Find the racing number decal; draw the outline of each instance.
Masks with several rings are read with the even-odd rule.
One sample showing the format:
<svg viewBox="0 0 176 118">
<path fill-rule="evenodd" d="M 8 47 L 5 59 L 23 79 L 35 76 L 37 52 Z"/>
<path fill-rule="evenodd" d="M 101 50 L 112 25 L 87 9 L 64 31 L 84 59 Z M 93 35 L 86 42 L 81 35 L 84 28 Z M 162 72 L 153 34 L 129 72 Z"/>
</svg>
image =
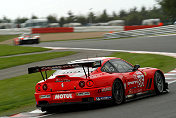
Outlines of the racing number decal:
<svg viewBox="0 0 176 118">
<path fill-rule="evenodd" d="M 137 71 L 134 75 L 135 79 L 137 79 L 138 87 L 141 88 L 139 87 L 144 87 L 144 75 L 139 71 Z"/>
<path fill-rule="evenodd" d="M 136 85 L 136 87 L 141 88 L 139 87 L 144 87 L 144 75 L 139 71 L 138 71 L 134 73 L 133 76 L 134 80 L 129 82 L 128 81 L 128 85 Z"/>
</svg>

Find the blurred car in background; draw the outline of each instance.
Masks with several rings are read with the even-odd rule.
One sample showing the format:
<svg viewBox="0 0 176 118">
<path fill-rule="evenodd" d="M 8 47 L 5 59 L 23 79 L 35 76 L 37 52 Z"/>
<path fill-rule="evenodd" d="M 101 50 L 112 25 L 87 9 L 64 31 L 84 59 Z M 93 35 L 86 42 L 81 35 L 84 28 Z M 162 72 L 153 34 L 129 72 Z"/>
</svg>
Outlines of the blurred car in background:
<svg viewBox="0 0 176 118">
<path fill-rule="evenodd" d="M 176 25 L 176 21 L 175 20 L 174 25 Z"/>
<path fill-rule="evenodd" d="M 37 34 L 23 34 L 18 37 L 13 39 L 14 45 L 18 45 L 27 44 L 39 44 L 40 40 L 40 36 Z"/>
</svg>

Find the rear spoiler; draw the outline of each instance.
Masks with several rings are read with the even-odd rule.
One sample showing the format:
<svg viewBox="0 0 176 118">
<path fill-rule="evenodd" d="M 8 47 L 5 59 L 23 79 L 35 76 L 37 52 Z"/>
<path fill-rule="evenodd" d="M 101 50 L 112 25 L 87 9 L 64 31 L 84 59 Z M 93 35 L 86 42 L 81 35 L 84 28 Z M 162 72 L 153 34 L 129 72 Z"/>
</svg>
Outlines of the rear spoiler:
<svg viewBox="0 0 176 118">
<path fill-rule="evenodd" d="M 90 60 L 92 61 L 86 61 L 73 63 L 69 64 L 59 65 L 45 66 L 40 66 L 32 67 L 28 68 L 28 74 L 39 72 L 53 70 L 62 69 L 66 69 L 80 67 L 84 67 L 82 68 L 87 67 L 93 67 L 91 68 L 101 67 L 101 61 L 98 60 L 94 61 Z"/>
</svg>

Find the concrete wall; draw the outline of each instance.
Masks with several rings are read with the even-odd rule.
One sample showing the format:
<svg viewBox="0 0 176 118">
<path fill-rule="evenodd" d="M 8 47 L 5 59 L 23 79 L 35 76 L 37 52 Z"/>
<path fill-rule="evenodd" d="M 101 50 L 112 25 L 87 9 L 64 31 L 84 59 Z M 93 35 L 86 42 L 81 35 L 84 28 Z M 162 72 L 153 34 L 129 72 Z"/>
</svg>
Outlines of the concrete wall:
<svg viewBox="0 0 176 118">
<path fill-rule="evenodd" d="M 124 27 L 122 26 L 90 26 L 86 27 L 74 27 L 74 32 L 97 32 L 110 31 L 114 31 L 112 32 L 116 31 L 115 32 L 119 31 L 123 31 L 124 29 Z"/>
</svg>

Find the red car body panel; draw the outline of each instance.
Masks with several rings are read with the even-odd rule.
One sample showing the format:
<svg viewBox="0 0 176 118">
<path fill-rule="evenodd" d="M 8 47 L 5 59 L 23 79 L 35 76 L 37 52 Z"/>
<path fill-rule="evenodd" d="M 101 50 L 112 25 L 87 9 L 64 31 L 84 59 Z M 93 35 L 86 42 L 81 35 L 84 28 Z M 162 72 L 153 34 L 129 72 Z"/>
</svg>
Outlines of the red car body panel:
<svg viewBox="0 0 176 118">
<path fill-rule="evenodd" d="M 104 64 L 110 60 L 115 59 L 120 59 L 118 58 L 111 57 L 107 58 L 93 58 L 97 60 L 102 60 L 102 66 L 97 68 L 95 71 L 91 72 L 89 77 L 87 79 L 85 75 L 77 77 L 73 77 L 74 73 L 70 74 L 66 74 L 55 76 L 54 78 L 50 78 L 45 81 L 42 81 L 37 84 L 35 89 L 36 89 L 35 97 L 37 105 L 38 107 L 42 106 L 43 102 L 47 102 L 48 105 L 55 103 L 69 103 L 80 102 L 84 102 L 84 99 L 91 99 L 90 101 L 111 100 L 112 98 L 112 89 L 113 83 L 116 79 L 120 79 L 122 81 L 124 88 L 125 92 L 125 96 L 143 92 L 148 91 L 154 90 L 154 75 L 156 71 L 162 72 L 158 69 L 154 68 L 140 68 L 136 71 L 127 72 L 119 73 L 113 72 L 115 73 L 107 72 L 102 72 L 102 68 Z M 84 81 L 82 82 L 85 83 L 85 87 L 80 87 L 80 81 Z M 44 85 L 47 85 L 47 89 L 43 90 Z M 89 100 L 86 101 L 89 102 Z"/>
</svg>

